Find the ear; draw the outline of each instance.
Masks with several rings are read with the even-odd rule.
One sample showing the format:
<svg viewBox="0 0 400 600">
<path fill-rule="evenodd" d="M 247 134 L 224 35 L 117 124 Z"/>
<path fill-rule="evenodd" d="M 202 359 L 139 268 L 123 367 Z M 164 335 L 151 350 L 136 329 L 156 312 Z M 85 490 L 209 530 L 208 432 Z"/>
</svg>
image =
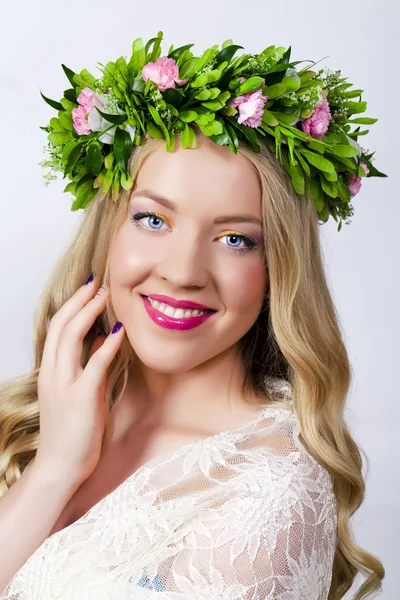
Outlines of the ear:
<svg viewBox="0 0 400 600">
<path fill-rule="evenodd" d="M 88 361 L 91 357 L 96 351 L 98 349 L 101 347 L 106 339 L 106 336 L 102 336 L 100 335 L 96 337 L 93 342 L 91 348 L 89 352 L 88 359 Z"/>
</svg>

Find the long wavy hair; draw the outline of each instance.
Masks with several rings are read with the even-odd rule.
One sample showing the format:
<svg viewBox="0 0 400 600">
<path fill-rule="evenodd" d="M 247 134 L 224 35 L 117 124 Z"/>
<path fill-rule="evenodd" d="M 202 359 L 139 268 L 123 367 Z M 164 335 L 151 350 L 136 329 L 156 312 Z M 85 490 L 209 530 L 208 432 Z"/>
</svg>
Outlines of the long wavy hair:
<svg viewBox="0 0 400 600">
<path fill-rule="evenodd" d="M 240 351 L 244 362 L 245 374 L 243 394 L 249 390 L 270 398 L 274 393 L 270 383 L 278 378 L 287 381 L 293 394 L 293 406 L 303 439 L 309 452 L 330 472 L 337 502 L 338 518 L 337 538 L 329 600 L 339 600 L 351 588 L 357 573 L 366 577 L 353 599 L 360 600 L 380 590 L 385 571 L 379 559 L 356 544 L 351 531 L 350 518 L 363 502 L 365 494 L 361 450 L 353 438 L 344 420 L 344 408 L 352 377 L 352 370 L 341 332 L 338 317 L 326 280 L 319 237 L 319 223 L 313 200 L 308 191 L 300 197 L 295 191 L 289 176 L 266 145 L 257 154 L 242 143 L 238 151 L 251 162 L 261 182 L 262 194 L 261 208 L 264 233 L 265 261 L 268 272 L 268 289 L 258 319 L 240 341 Z M 67 245 L 54 267 L 39 300 L 34 316 L 34 367 L 32 371 L 2 383 L 0 387 L 0 498 L 15 483 L 35 456 L 39 443 L 39 410 L 37 381 L 50 319 L 82 284 L 93 270 L 104 282 L 108 280 L 108 251 L 115 235 L 126 218 L 130 191 L 122 190 L 116 202 L 108 194 L 102 199 L 98 193 L 85 209 L 75 236 Z M 123 393 L 135 356 L 126 335 L 107 373 L 106 400 L 109 411 Z M 97 319 L 83 341 L 82 367 L 86 366 L 93 341 L 98 335 L 108 335 L 116 319 L 111 298 L 106 309 Z M 163 142 L 145 135 L 141 146 L 136 146 L 128 162 L 128 168 L 134 182 L 144 159 Z M 103 438 L 102 451 L 107 446 L 107 425 Z M 274 396 L 277 403 L 283 400 L 279 393 Z M 195 125 L 196 136 L 204 135 Z M 177 131 L 176 144 L 181 142 Z M 368 468 L 368 459 L 362 452 Z"/>
</svg>

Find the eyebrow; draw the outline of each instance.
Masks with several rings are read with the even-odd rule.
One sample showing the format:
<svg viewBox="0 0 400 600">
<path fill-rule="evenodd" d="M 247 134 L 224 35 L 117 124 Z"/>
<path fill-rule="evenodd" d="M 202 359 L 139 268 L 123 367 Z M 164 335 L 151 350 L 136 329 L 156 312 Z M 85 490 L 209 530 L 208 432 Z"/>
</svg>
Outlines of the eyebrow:
<svg viewBox="0 0 400 600">
<path fill-rule="evenodd" d="M 215 224 L 226 223 L 240 223 L 244 222 L 255 223 L 261 226 L 261 219 L 258 217 L 249 213 L 240 213 L 233 215 L 224 215 L 217 217 L 214 221 Z M 131 198 L 138 196 L 142 196 L 147 197 L 166 207 L 173 212 L 177 213 L 177 206 L 173 201 L 148 189 L 145 189 L 140 191 L 135 191 L 131 196 Z"/>
</svg>

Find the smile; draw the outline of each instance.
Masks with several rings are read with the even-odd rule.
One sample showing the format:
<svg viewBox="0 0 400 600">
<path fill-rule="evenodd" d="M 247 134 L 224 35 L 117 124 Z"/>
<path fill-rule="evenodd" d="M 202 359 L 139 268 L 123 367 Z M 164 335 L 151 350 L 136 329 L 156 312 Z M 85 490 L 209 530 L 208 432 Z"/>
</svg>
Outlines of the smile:
<svg viewBox="0 0 400 600">
<path fill-rule="evenodd" d="M 184 309 L 176 309 L 165 304 L 151 301 L 147 296 L 141 295 L 147 313 L 154 322 L 162 327 L 170 329 L 186 330 L 194 328 L 200 325 L 211 317 L 216 311 L 211 311 Z"/>
</svg>

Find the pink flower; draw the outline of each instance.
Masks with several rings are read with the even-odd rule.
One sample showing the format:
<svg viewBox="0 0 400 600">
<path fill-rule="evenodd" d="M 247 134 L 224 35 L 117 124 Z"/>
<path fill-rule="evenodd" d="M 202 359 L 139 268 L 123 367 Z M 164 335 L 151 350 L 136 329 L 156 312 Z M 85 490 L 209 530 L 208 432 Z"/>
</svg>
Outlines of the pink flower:
<svg viewBox="0 0 400 600">
<path fill-rule="evenodd" d="M 88 135 L 91 130 L 87 120 L 86 119 L 87 112 L 84 106 L 80 105 L 79 107 L 72 109 L 73 125 L 78 134 L 83 135 Z"/>
<path fill-rule="evenodd" d="M 329 126 L 329 122 L 332 118 L 330 111 L 329 104 L 326 98 L 320 103 L 321 104 L 316 105 L 315 109 L 312 115 L 308 118 L 303 120 L 301 123 L 303 131 L 305 134 L 316 138 L 322 140 Z"/>
<path fill-rule="evenodd" d="M 351 194 L 351 197 L 355 196 L 360 190 L 362 186 L 361 176 L 356 177 L 354 174 L 350 174 L 348 178 L 348 180 L 347 184 Z M 368 175 L 370 171 L 365 162 L 360 162 L 360 166 L 365 170 L 366 174 L 367 175 Z"/>
<path fill-rule="evenodd" d="M 105 107 L 103 102 L 88 86 L 87 88 L 82 89 L 77 98 L 77 101 L 79 105 L 77 108 L 72 109 L 73 126 L 79 135 L 88 135 L 93 129 L 85 116 L 90 114 L 93 110 L 95 105 L 99 106 L 99 108 Z"/>
<path fill-rule="evenodd" d="M 268 96 L 263 96 L 261 87 L 255 91 L 246 93 L 239 96 L 228 102 L 228 105 L 239 109 L 239 115 L 237 119 L 238 123 L 241 124 L 252 127 L 258 127 L 261 123 L 265 104 L 268 100 Z M 242 83 L 247 80 L 243 76 L 240 81 Z"/>
<path fill-rule="evenodd" d="M 155 62 L 150 62 L 143 66 L 141 73 L 144 81 L 150 80 L 157 84 L 159 90 L 163 92 L 168 88 L 176 88 L 175 84 L 184 85 L 189 79 L 179 79 L 179 69 L 175 60 L 166 56 L 158 58 Z"/>
<path fill-rule="evenodd" d="M 82 106 L 84 107 L 87 113 L 91 111 L 93 107 L 93 97 L 96 96 L 94 92 L 89 87 L 85 87 L 80 93 L 77 98 L 77 102 Z"/>
</svg>

